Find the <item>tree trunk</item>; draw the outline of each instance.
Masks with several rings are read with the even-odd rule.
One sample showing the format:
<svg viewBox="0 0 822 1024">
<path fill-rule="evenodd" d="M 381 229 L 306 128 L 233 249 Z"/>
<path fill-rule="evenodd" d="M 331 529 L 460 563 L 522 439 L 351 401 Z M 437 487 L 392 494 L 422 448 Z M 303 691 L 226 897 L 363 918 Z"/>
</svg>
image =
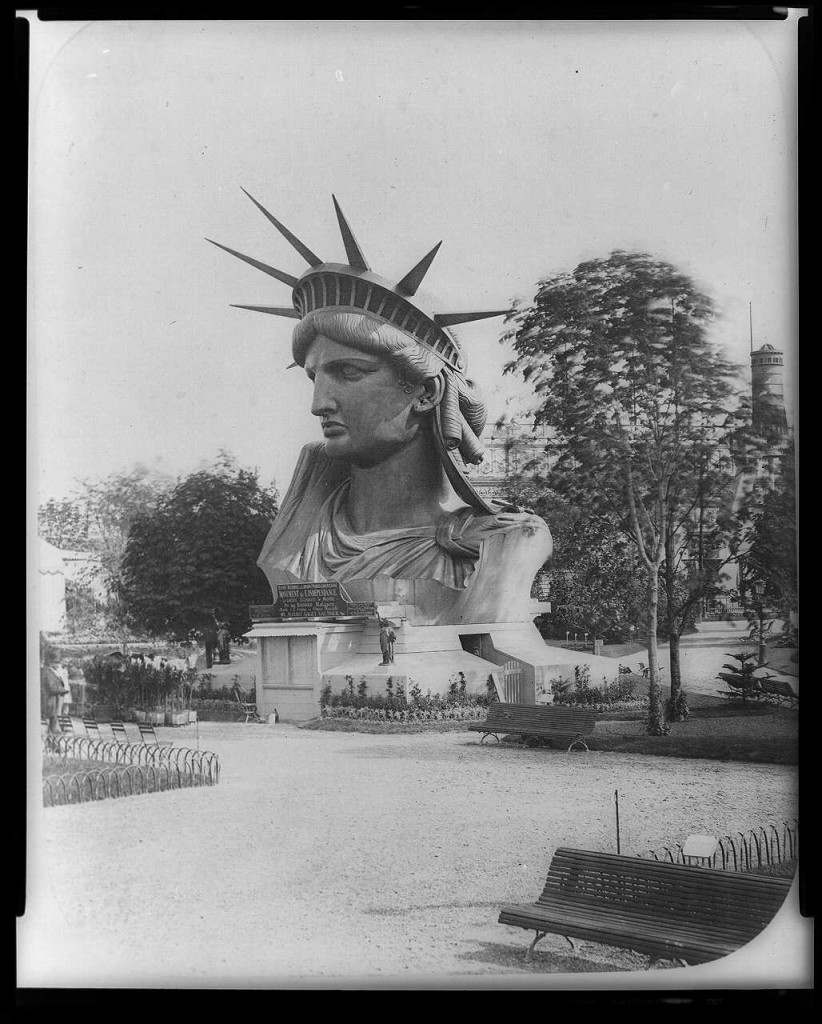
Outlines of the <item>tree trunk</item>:
<svg viewBox="0 0 822 1024">
<path fill-rule="evenodd" d="M 672 629 L 669 633 L 669 649 L 670 687 L 671 701 L 674 702 L 682 688 L 681 675 L 680 652 L 680 646 L 681 638 L 678 632 Z"/>
<path fill-rule="evenodd" d="M 648 598 L 646 623 L 649 665 L 649 678 L 652 684 L 658 684 L 659 670 L 659 664 L 657 640 L 659 589 L 658 569 L 648 570 Z"/>
</svg>

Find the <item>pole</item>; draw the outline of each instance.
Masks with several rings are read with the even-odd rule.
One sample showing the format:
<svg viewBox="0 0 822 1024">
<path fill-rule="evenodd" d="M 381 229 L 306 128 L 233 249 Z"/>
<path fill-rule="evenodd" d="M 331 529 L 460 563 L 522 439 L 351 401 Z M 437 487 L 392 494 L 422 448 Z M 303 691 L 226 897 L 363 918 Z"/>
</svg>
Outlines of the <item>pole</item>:
<svg viewBox="0 0 822 1024">
<path fill-rule="evenodd" d="M 614 790 L 616 824 L 616 840 L 617 854 L 621 853 L 620 844 L 619 812 L 619 805 L 618 790 Z"/>
<path fill-rule="evenodd" d="M 749 319 L 750 341 L 750 351 L 753 352 L 753 340 L 752 317 L 752 304 L 753 303 L 749 302 Z"/>
</svg>

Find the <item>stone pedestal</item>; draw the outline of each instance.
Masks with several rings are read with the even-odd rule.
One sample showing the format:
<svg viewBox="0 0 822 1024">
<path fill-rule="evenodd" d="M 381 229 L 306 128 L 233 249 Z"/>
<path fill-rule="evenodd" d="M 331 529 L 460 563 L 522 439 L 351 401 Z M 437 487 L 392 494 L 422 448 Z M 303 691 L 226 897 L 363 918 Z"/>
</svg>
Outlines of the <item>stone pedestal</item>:
<svg viewBox="0 0 822 1024">
<path fill-rule="evenodd" d="M 278 622 L 257 622 L 247 636 L 258 639 L 262 678 L 257 690 L 257 703 L 262 718 L 277 711 L 283 722 L 303 722 L 319 716 L 321 688 L 330 684 L 333 693 L 340 692 L 352 682 L 355 692 L 364 679 L 369 693 L 385 694 L 389 677 L 395 694 L 400 687 L 406 694 L 415 684 L 423 693 L 446 694 L 452 681 L 463 675 L 467 693 L 486 693 L 490 682 L 500 700 L 533 705 L 541 694 L 550 693 L 551 680 L 559 677 L 573 682 L 575 665 L 588 665 L 592 686 L 617 677 L 618 662 L 547 646 L 532 621 L 423 625 L 413 623 L 404 604 L 379 605 L 379 617 L 390 619 L 396 635 L 393 664 L 383 665 L 379 641 L 379 619 Z M 533 616 L 545 609 L 534 601 Z"/>
</svg>

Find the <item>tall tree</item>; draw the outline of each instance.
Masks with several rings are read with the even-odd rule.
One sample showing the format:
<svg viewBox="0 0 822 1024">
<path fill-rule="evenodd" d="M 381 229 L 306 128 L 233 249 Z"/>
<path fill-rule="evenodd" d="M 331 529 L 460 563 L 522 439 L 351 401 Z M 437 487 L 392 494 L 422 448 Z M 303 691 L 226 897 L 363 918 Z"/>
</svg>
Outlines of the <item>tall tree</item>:
<svg viewBox="0 0 822 1024">
<path fill-rule="evenodd" d="M 661 572 L 679 532 L 691 521 L 708 486 L 716 488 L 715 474 L 734 471 L 712 461 L 712 453 L 725 442 L 726 422 L 734 391 L 731 382 L 739 370 L 718 354 L 706 330 L 715 316 L 712 300 L 672 265 L 646 254 L 615 251 L 610 256 L 581 263 L 572 273 L 559 273 L 540 282 L 533 302 L 512 311 L 514 325 L 504 338 L 513 342 L 515 357 L 505 368 L 531 382 L 540 401 L 536 420 L 554 428 L 558 453 L 552 484 L 570 503 L 583 503 L 592 513 L 608 516 L 630 537 L 645 578 L 649 673 L 652 685 L 658 686 L 659 664 L 657 640 Z M 679 701 L 679 673 L 671 672 L 671 704 Z"/>
<path fill-rule="evenodd" d="M 278 507 L 275 489 L 260 486 L 256 472 L 237 467 L 229 455 L 222 453 L 212 468 L 194 472 L 161 497 L 155 507 L 138 516 L 131 525 L 124 559 L 123 600 L 129 614 L 148 631 L 186 639 L 192 631 L 202 634 L 215 626 L 215 619 L 228 622 L 234 636 L 244 632 L 249 626 L 248 605 L 270 601 L 270 588 L 256 561 Z"/>
<path fill-rule="evenodd" d="M 42 537 L 59 548 L 80 550 L 96 556 L 72 584 L 74 597 L 100 585 L 108 596 L 105 611 L 110 626 L 119 631 L 125 644 L 129 626 L 121 598 L 122 580 L 122 565 L 129 529 L 135 517 L 154 507 L 159 496 L 169 484 L 169 478 L 158 475 L 139 463 L 129 472 L 111 474 L 99 480 L 87 479 L 81 482 L 75 496 L 59 501 L 51 499 L 38 508 L 38 531 Z"/>
</svg>

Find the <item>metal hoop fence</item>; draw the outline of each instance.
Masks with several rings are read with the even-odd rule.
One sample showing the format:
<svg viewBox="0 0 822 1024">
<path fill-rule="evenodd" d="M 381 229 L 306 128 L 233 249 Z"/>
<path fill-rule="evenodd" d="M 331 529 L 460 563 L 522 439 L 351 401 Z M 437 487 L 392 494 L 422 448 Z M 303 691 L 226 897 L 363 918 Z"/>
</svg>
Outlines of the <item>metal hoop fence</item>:
<svg viewBox="0 0 822 1024">
<path fill-rule="evenodd" d="M 46 753 L 69 760 L 101 762 L 101 769 L 90 769 L 45 777 L 43 781 L 44 806 L 67 803 L 75 803 L 170 789 L 214 785 L 219 782 L 220 762 L 218 755 L 209 751 L 199 751 L 166 745 L 126 744 L 80 736 L 63 735 L 54 737 L 46 746 Z"/>
<path fill-rule="evenodd" d="M 798 859 L 798 823 L 794 821 L 768 825 L 746 832 L 740 832 L 719 838 L 716 849 L 711 857 L 697 860 L 701 866 L 727 870 L 750 871 Z M 678 844 L 671 847 L 664 847 L 639 854 L 640 857 L 673 863 L 686 864 L 694 863 L 696 859 L 684 855 L 682 846 Z"/>
</svg>

